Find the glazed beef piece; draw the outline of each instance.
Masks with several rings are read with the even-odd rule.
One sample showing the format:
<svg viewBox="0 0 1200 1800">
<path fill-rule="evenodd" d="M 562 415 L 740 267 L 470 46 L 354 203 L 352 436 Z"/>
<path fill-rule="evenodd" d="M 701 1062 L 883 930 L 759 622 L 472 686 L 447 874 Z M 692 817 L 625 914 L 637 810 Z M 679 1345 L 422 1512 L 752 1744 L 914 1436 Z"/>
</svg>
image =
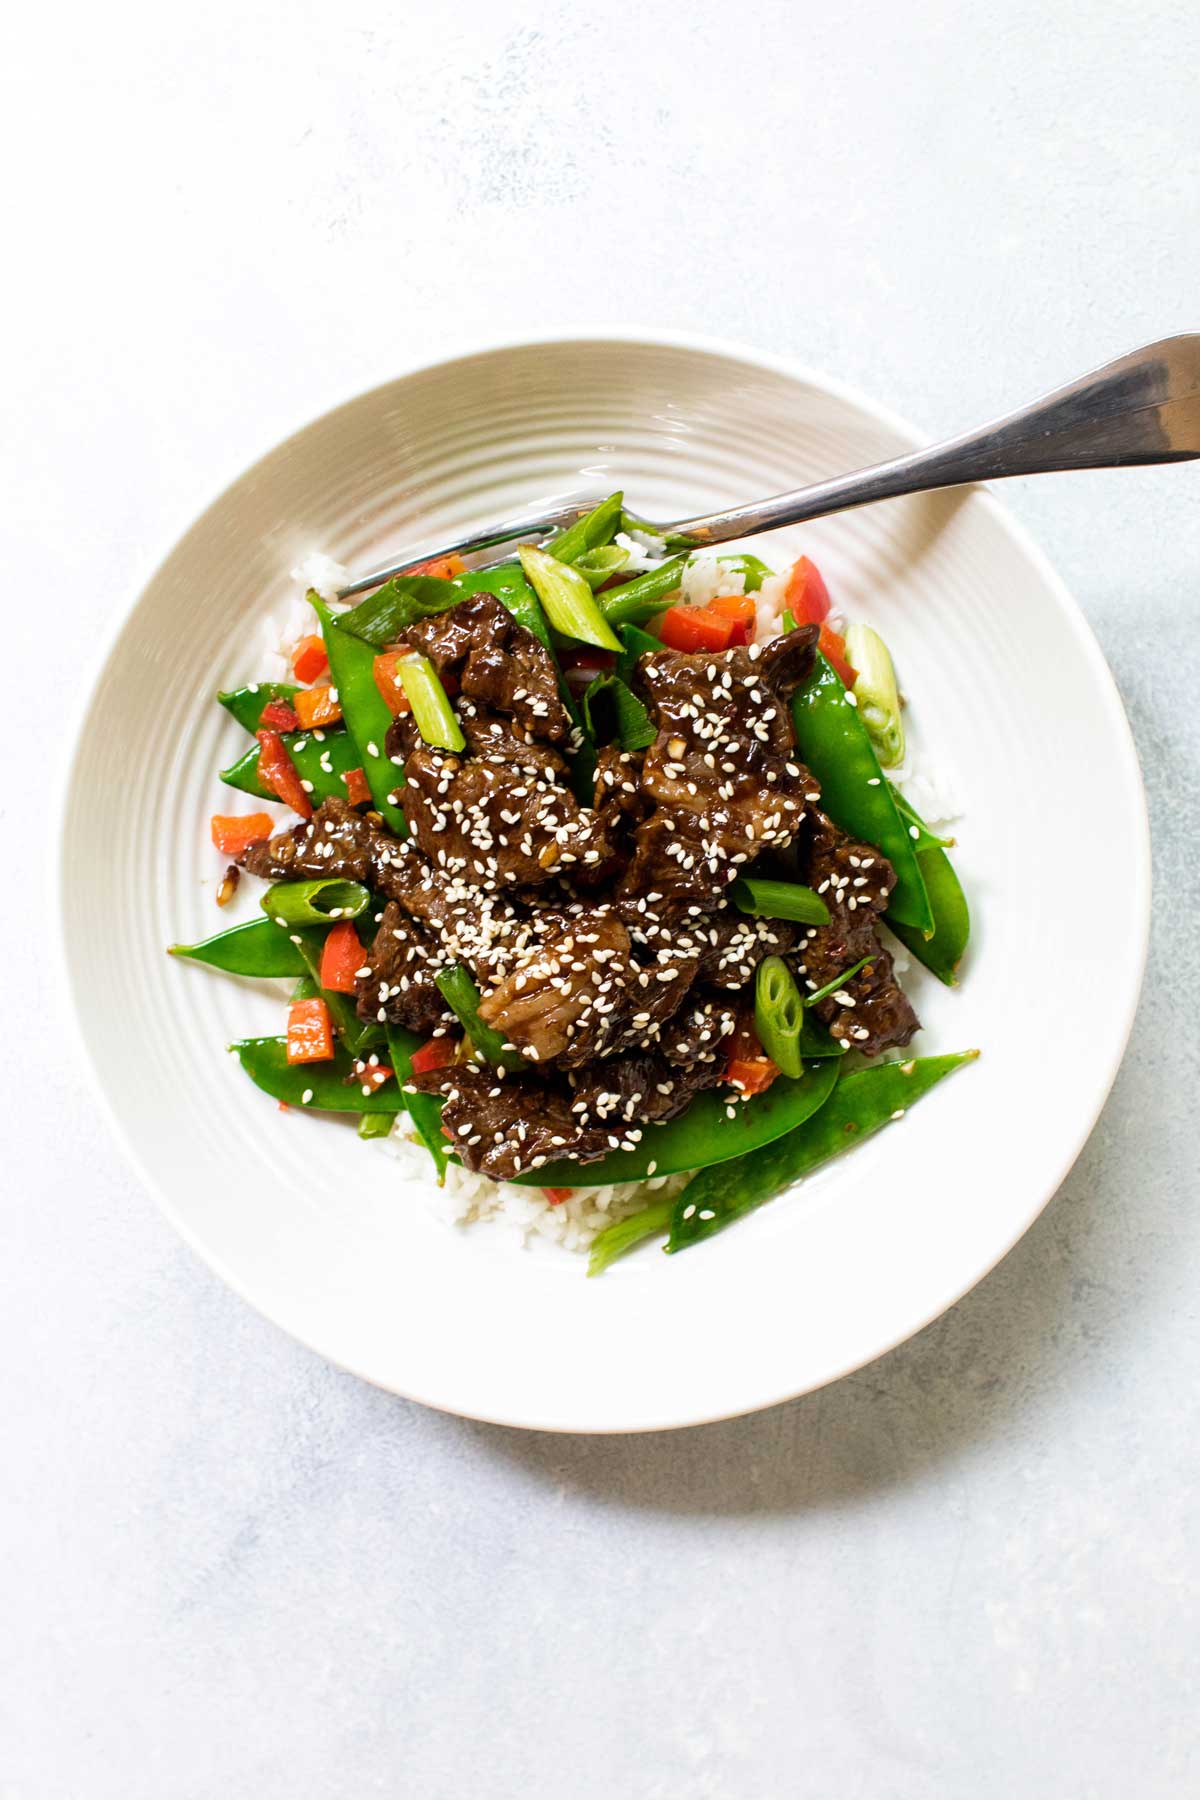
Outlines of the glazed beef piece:
<svg viewBox="0 0 1200 1800">
<path fill-rule="evenodd" d="M 333 877 L 369 883 L 377 856 L 388 848 L 385 834 L 342 799 L 334 797 L 323 802 L 310 820 L 288 829 L 264 843 L 252 844 L 240 861 L 249 873 L 268 881 Z"/>
<path fill-rule="evenodd" d="M 917 1016 L 894 976 L 891 956 L 880 944 L 876 925 L 896 881 L 891 864 L 872 846 L 850 839 L 820 811 L 814 811 L 809 824 L 808 880 L 825 901 L 832 917 L 827 925 L 809 929 L 797 952 L 804 980 L 813 992 L 868 955 L 872 962 L 814 1009 L 834 1037 L 871 1056 L 887 1046 L 905 1046 L 919 1027 Z"/>
<path fill-rule="evenodd" d="M 376 891 L 399 903 L 406 913 L 427 929 L 428 935 L 437 945 L 444 964 L 463 962 L 484 989 L 504 977 L 513 964 L 538 940 L 542 927 L 538 918 L 512 905 L 506 895 L 485 891 L 431 864 L 411 838 L 402 843 L 393 839 L 387 860 L 377 859 L 375 874 Z"/>
<path fill-rule="evenodd" d="M 691 925 L 690 934 L 699 945 L 700 961 L 696 979 L 700 983 L 723 989 L 737 990 L 751 981 L 760 963 L 769 955 L 785 955 L 796 941 L 797 928 L 787 921 L 745 916 L 730 910 L 723 910 Z"/>
<path fill-rule="evenodd" d="M 369 952 L 364 952 L 363 969 L 356 978 L 355 993 L 358 1016 L 365 1021 L 396 1024 L 421 1033 L 429 1033 L 447 1017 L 447 1009 L 433 977 L 446 961 L 433 939 L 393 901 L 386 906 Z"/>
<path fill-rule="evenodd" d="M 571 722 L 559 694 L 557 675 L 548 651 L 512 616 L 495 595 L 482 591 L 468 596 L 448 610 L 405 627 L 404 640 L 430 658 L 440 675 L 453 674 L 462 696 L 509 716 L 528 739 L 554 743 L 570 740 Z"/>
<path fill-rule="evenodd" d="M 568 769 L 565 758 L 549 745 L 530 740 L 509 716 L 492 712 L 488 708 L 460 699 L 455 707 L 469 750 L 474 756 L 499 763 L 513 770 L 530 771 L 549 780 L 563 777 Z"/>
<path fill-rule="evenodd" d="M 631 894 L 657 890 L 671 901 L 716 898 L 745 864 L 767 848 L 789 844 L 817 787 L 796 757 L 788 701 L 810 667 L 817 628 L 806 625 L 762 648 L 754 645 L 705 656 L 664 650 L 641 657 L 637 677 L 659 731 L 644 760 L 640 787 L 656 809 L 636 830 L 634 857 L 622 880 L 620 892 Z"/>
<path fill-rule="evenodd" d="M 682 1007 L 672 1018 L 661 1039 L 661 1051 L 668 1063 L 695 1072 L 707 1067 L 713 1082 L 719 1080 L 726 1064 L 725 1044 L 738 1026 L 738 1007 L 725 995 L 704 995 L 693 990 Z"/>
<path fill-rule="evenodd" d="M 509 976 L 482 999 L 482 1018 L 532 1062 L 572 1068 L 631 1047 L 647 1047 L 656 1042 L 663 1024 L 681 1006 L 695 972 L 696 959 L 686 946 L 665 945 L 652 962 L 637 960 L 629 932 L 607 907 L 582 908 L 565 918 L 516 964 Z"/>
<path fill-rule="evenodd" d="M 445 1094 L 441 1122 L 454 1152 L 466 1168 L 502 1181 L 567 1155 L 580 1163 L 595 1161 L 614 1149 L 630 1147 L 640 1139 L 641 1127 L 622 1124 L 587 1125 L 572 1109 L 572 1094 L 566 1087 L 546 1084 L 531 1076 L 499 1076 L 496 1071 L 457 1065 L 412 1078 L 405 1086 L 416 1091 Z"/>
<path fill-rule="evenodd" d="M 409 756 L 405 766 L 404 812 L 415 842 L 437 866 L 479 887 L 496 888 L 544 883 L 559 875 L 602 865 L 611 853 L 611 844 L 594 810 L 581 808 L 568 788 L 533 771 L 475 757 L 467 759 L 424 745 Z"/>
</svg>

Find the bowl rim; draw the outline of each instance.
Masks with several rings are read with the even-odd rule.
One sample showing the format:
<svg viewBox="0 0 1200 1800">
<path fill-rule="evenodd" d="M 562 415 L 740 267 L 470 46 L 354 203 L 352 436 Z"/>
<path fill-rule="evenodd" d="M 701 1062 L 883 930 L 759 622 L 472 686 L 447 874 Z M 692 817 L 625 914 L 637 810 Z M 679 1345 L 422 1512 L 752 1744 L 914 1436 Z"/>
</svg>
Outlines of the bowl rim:
<svg viewBox="0 0 1200 1800">
<path fill-rule="evenodd" d="M 1087 664 L 1131 773 L 1130 859 L 1125 868 L 1136 922 L 1119 1002 L 1120 1027 L 1092 1108 L 1081 1116 L 1067 1152 L 995 1256 L 899 1334 L 815 1381 L 774 1391 L 746 1406 L 628 1425 L 581 1426 L 465 1409 L 385 1382 L 301 1334 L 246 1288 L 220 1256 L 212 1254 L 177 1210 L 165 1185 L 153 1175 L 117 1114 L 89 1048 L 77 987 L 70 974 L 65 905 L 69 868 L 68 821 L 82 747 L 104 674 L 134 611 L 183 541 L 234 489 L 287 446 L 325 420 L 400 381 L 475 360 L 548 346 L 618 344 L 697 352 L 808 384 L 857 410 L 917 448 L 933 441 L 907 419 L 852 385 L 794 357 L 715 335 L 656 326 L 602 324 L 482 338 L 454 334 L 445 339 L 442 354 L 421 356 L 310 415 L 221 483 L 203 506 L 170 532 L 169 541 L 132 577 L 97 640 L 80 689 L 81 700 L 61 743 L 50 873 L 55 906 L 55 997 L 70 1023 L 91 1092 L 125 1158 L 175 1232 L 214 1274 L 257 1314 L 338 1369 L 398 1397 L 479 1422 L 572 1435 L 616 1436 L 716 1423 L 778 1406 L 841 1380 L 907 1342 L 960 1301 L 1003 1261 L 1054 1198 L 1095 1128 L 1123 1061 L 1141 996 L 1149 944 L 1152 880 L 1151 839 L 1145 788 L 1136 743 L 1116 680 L 1085 613 L 1029 529 L 997 499 L 989 484 L 968 484 L 977 505 L 988 509 L 1050 588 Z"/>
</svg>

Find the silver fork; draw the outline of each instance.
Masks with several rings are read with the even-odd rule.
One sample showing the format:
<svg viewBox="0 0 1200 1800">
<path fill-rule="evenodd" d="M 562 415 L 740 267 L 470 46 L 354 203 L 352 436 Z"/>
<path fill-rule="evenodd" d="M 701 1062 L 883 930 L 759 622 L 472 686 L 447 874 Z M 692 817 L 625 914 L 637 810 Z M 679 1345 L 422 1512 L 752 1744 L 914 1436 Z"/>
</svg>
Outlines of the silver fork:
<svg viewBox="0 0 1200 1800">
<path fill-rule="evenodd" d="M 1164 339 L 1126 355 L 973 432 L 864 469 L 725 511 L 647 528 L 677 549 L 705 547 L 906 494 L 1036 473 L 1172 462 L 1200 457 L 1200 332 Z M 357 578 L 340 592 L 342 599 L 361 593 L 432 558 L 457 553 L 466 557 L 520 540 L 537 541 L 583 517 L 599 500 L 580 500 L 474 532 Z"/>
</svg>

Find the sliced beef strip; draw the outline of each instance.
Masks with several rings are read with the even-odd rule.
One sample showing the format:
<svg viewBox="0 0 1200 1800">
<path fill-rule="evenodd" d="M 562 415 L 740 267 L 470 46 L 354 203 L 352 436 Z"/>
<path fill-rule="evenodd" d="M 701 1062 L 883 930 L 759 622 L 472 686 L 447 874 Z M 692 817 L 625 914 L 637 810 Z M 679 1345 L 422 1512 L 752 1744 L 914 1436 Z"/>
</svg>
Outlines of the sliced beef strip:
<svg viewBox="0 0 1200 1800">
<path fill-rule="evenodd" d="M 387 898 L 398 902 L 411 917 L 427 927 L 444 955 L 445 962 L 464 962 L 482 988 L 499 981 L 539 938 L 543 930 L 540 919 L 512 905 L 506 895 L 484 891 L 430 863 L 412 839 L 402 842 L 392 840 L 385 859 L 377 860 L 375 878 L 376 889 Z"/>
<path fill-rule="evenodd" d="M 785 955 L 796 941 L 797 928 L 787 921 L 745 916 L 731 910 L 725 910 L 691 925 L 690 934 L 700 946 L 700 964 L 696 978 L 698 983 L 724 989 L 739 989 L 751 981 L 760 963 L 769 955 Z"/>
<path fill-rule="evenodd" d="M 905 1046 L 919 1027 L 919 1019 L 895 979 L 891 956 L 880 944 L 876 925 L 896 880 L 891 864 L 872 846 L 850 839 L 824 814 L 814 810 L 808 829 L 808 880 L 829 906 L 831 917 L 828 925 L 810 929 L 795 953 L 807 987 L 813 992 L 866 956 L 871 963 L 813 1009 L 835 1037 L 870 1056 L 889 1046 Z"/>
<path fill-rule="evenodd" d="M 631 1147 L 641 1136 L 640 1126 L 588 1125 L 572 1110 L 572 1093 L 564 1086 L 546 1084 L 532 1076 L 500 1076 L 498 1072 L 464 1066 L 432 1071 L 413 1078 L 405 1085 L 420 1092 L 440 1092 L 445 1096 L 441 1116 L 443 1129 L 464 1167 L 502 1181 L 567 1155 L 581 1164 L 597 1160 L 614 1149 Z"/>
<path fill-rule="evenodd" d="M 686 1067 L 676 1066 L 663 1054 L 653 1051 L 636 1051 L 592 1062 L 586 1069 L 569 1077 L 573 1095 L 572 1110 L 584 1124 L 622 1127 L 661 1123 L 683 1111 L 697 1092 L 717 1084 L 721 1078 L 720 1068 L 705 1066 L 701 1058 L 693 1058 Z"/>
<path fill-rule="evenodd" d="M 335 797 L 324 801 L 309 820 L 286 830 L 266 842 L 251 845 L 240 861 L 247 871 L 267 881 L 328 877 L 370 882 L 374 860 L 387 843 L 385 833 L 343 799 Z"/>
<path fill-rule="evenodd" d="M 668 1063 L 692 1070 L 709 1065 L 714 1080 L 719 1079 L 725 1065 L 724 1044 L 738 1026 L 738 1007 L 725 995 L 709 995 L 693 990 L 667 1027 L 661 1039 L 661 1051 Z"/>
<path fill-rule="evenodd" d="M 565 758 L 550 746 L 537 742 L 523 732 L 511 716 L 496 713 L 481 705 L 461 700 L 455 708 L 471 754 L 516 770 L 529 770 L 548 779 L 564 776 L 567 768 Z"/>
<path fill-rule="evenodd" d="M 365 1021 L 400 1025 L 416 1032 L 429 1033 L 446 1018 L 446 1005 L 433 979 L 438 969 L 445 966 L 446 958 L 433 939 L 393 901 L 386 906 L 369 952 L 364 954 L 364 970 L 356 978 L 355 993 L 358 1016 Z"/>
<path fill-rule="evenodd" d="M 405 642 L 427 655 L 441 674 L 453 673 L 463 696 L 510 716 L 529 738 L 552 743 L 568 741 L 572 725 L 559 694 L 557 675 L 548 651 L 512 616 L 495 595 L 482 591 L 468 596 L 447 611 L 419 621 L 405 628 Z"/>
<path fill-rule="evenodd" d="M 692 655 L 666 650 L 641 657 L 637 678 L 652 710 L 659 733 L 644 758 L 641 787 L 656 809 L 636 831 L 634 858 L 622 879 L 620 891 L 629 895 L 657 888 L 673 900 L 719 896 L 743 865 L 767 848 L 789 844 L 817 787 L 796 757 L 788 700 L 811 665 L 816 628 L 806 625 L 764 647 L 754 645 L 709 655 Z"/>
<path fill-rule="evenodd" d="M 651 964 L 636 959 L 628 931 L 608 908 L 581 909 L 529 951 L 480 1005 L 483 1018 L 531 1061 L 571 1068 L 634 1046 L 646 1047 L 655 1043 L 663 1024 L 682 1003 L 694 974 L 697 959 L 684 947 L 666 946 Z"/>
<path fill-rule="evenodd" d="M 611 853 L 611 844 L 594 810 L 581 808 L 569 789 L 545 775 L 479 758 L 465 759 L 424 745 L 411 754 L 406 763 L 405 815 L 415 842 L 437 866 L 477 886 L 490 889 L 544 883 L 558 875 L 603 864 Z"/>
</svg>

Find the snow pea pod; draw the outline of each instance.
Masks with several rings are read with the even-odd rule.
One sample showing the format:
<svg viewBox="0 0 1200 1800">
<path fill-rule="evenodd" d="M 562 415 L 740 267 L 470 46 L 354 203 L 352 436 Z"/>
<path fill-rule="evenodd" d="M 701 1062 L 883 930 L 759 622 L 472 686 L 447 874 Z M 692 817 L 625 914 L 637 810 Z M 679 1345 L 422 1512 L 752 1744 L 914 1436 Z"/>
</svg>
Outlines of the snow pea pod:
<svg viewBox="0 0 1200 1800">
<path fill-rule="evenodd" d="M 438 1095 L 402 1092 L 402 1102 L 418 1135 L 434 1159 L 439 1187 L 444 1184 L 446 1168 L 450 1159 L 447 1140 L 441 1129 L 442 1097 Z M 387 1030 L 389 1060 L 400 1087 L 411 1074 L 413 1052 L 421 1045 L 422 1039 L 412 1032 L 398 1025 L 388 1025 Z"/>
<path fill-rule="evenodd" d="M 263 682 L 248 683 L 233 690 L 218 692 L 217 700 L 245 730 L 252 734 L 261 728 L 263 709 L 273 701 L 291 705 L 298 690 L 294 684 L 283 682 Z"/>
<path fill-rule="evenodd" d="M 351 770 L 361 766 L 358 750 L 348 732 L 339 729 L 283 734 L 282 742 L 315 804 L 334 796 L 346 798 L 345 776 Z M 259 773 L 260 746 L 255 742 L 236 762 L 220 772 L 220 779 L 228 785 L 261 798 L 276 800 L 279 796 L 261 780 Z"/>
<path fill-rule="evenodd" d="M 616 665 L 616 672 L 628 683 L 643 654 L 656 652 L 662 649 L 662 642 L 631 622 L 619 626 L 618 634 L 622 641 L 623 649 Z"/>
<path fill-rule="evenodd" d="M 890 861 L 897 877 L 886 915 L 929 936 L 935 924 L 911 838 L 896 806 L 892 790 L 883 778 L 877 756 L 851 697 L 827 660 L 817 650 L 811 672 L 794 695 L 792 706 L 798 753 L 821 787 L 823 808 L 846 833 L 876 846 Z"/>
<path fill-rule="evenodd" d="M 332 1059 L 320 1063 L 288 1064 L 286 1037 L 265 1037 L 241 1040 L 229 1046 L 252 1081 L 273 1098 L 302 1110 L 356 1113 L 396 1113 L 404 1109 L 404 1101 L 397 1084 L 392 1080 L 370 1094 L 363 1094 L 361 1083 L 353 1078 L 353 1056 L 340 1046 Z"/>
<path fill-rule="evenodd" d="M 897 921 L 887 920 L 889 927 L 911 953 L 946 986 L 957 986 L 959 967 L 969 939 L 970 923 L 968 904 L 955 871 L 944 850 L 936 847 L 916 852 L 933 913 L 934 929 L 930 938 Z"/>
<path fill-rule="evenodd" d="M 932 848 L 948 848 L 953 846 L 955 839 L 942 837 L 934 833 L 921 818 L 900 790 L 889 781 L 889 786 L 902 821 L 907 828 L 916 852 Z"/>
<path fill-rule="evenodd" d="M 393 718 L 374 679 L 375 650 L 366 641 L 342 630 L 331 610 L 320 596 L 311 590 L 308 597 L 320 621 L 333 683 L 337 690 L 348 734 L 358 752 L 357 766 L 363 768 L 376 809 L 396 834 L 407 836 L 407 827 L 398 797 L 403 781 L 402 771 L 387 757 L 384 744 Z"/>
<path fill-rule="evenodd" d="M 901 1114 L 948 1074 L 976 1058 L 979 1052 L 971 1051 L 888 1063 L 844 1075 L 825 1106 L 797 1130 L 716 1171 L 703 1170 L 675 1199 L 667 1250 L 671 1253 L 712 1235 Z"/>
<path fill-rule="evenodd" d="M 744 575 L 744 592 L 748 594 L 759 591 L 765 580 L 774 573 L 757 557 L 749 553 L 739 553 L 734 555 L 718 557 L 720 562 L 739 568 Z"/>
<path fill-rule="evenodd" d="M 613 673 L 599 676 L 590 683 L 582 698 L 581 709 L 588 733 L 597 744 L 618 738 L 622 749 L 629 751 L 644 749 L 653 743 L 657 734 L 646 708 L 620 676 Z M 612 730 L 604 731 L 603 720 L 606 714 L 610 716 Z M 597 727 L 595 709 L 600 705 L 601 727 Z"/>
<path fill-rule="evenodd" d="M 645 1126 L 641 1142 L 627 1150 L 614 1151 L 600 1161 L 584 1165 L 564 1159 L 514 1177 L 518 1184 L 541 1186 L 601 1186 L 724 1163 L 790 1132 L 823 1105 L 830 1095 L 840 1071 L 836 1059 L 809 1063 L 798 1081 L 779 1076 L 766 1091 L 747 1101 L 733 1101 L 728 1090 L 698 1094 L 685 1112 L 662 1124 Z"/>
<path fill-rule="evenodd" d="M 253 920 L 235 926 L 194 945 L 169 945 L 169 954 L 206 964 L 224 972 L 250 977 L 286 977 L 304 974 L 306 966 L 301 950 L 292 942 L 288 933 L 277 926 L 271 918 Z"/>
<path fill-rule="evenodd" d="M 573 566 L 583 575 L 590 588 L 595 591 L 623 569 L 629 560 L 630 552 L 613 545 L 606 545 L 587 552 L 577 558 Z"/>
<path fill-rule="evenodd" d="M 605 617 L 612 626 L 628 623 L 640 624 L 672 604 L 671 597 L 680 587 L 687 556 L 677 556 L 621 585 L 597 596 Z"/>
</svg>

